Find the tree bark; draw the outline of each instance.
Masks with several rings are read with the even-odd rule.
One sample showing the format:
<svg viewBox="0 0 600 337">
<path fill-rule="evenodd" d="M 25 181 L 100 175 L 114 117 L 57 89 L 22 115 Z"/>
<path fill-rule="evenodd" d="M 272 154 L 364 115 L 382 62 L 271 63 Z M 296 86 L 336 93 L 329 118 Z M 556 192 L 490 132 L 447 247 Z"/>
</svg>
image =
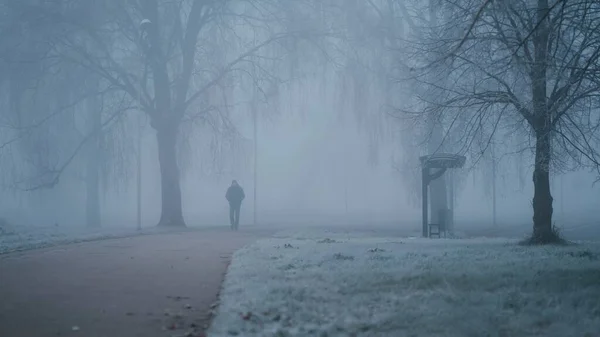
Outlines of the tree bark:
<svg viewBox="0 0 600 337">
<path fill-rule="evenodd" d="M 550 177 L 549 170 L 551 150 L 550 143 L 550 135 L 546 132 L 542 133 L 538 132 L 536 139 L 536 147 L 535 162 L 533 178 L 534 187 L 533 208 L 534 213 L 533 218 L 533 229 L 532 242 L 542 244 L 556 242 L 556 236 L 552 229 L 553 199 L 551 195 L 550 184 Z"/>
<path fill-rule="evenodd" d="M 554 243 L 560 240 L 552 228 L 552 213 L 553 213 L 549 171 L 551 160 L 551 128 L 552 122 L 547 103 L 547 70 L 549 30 L 548 15 L 549 9 L 547 0 L 538 0 L 537 9 L 538 26 L 534 36 L 535 61 L 532 70 L 532 96 L 534 113 L 532 124 L 536 136 L 535 159 L 533 178 L 534 187 L 533 208 L 533 232 L 530 242 L 534 244 L 541 244 Z"/>
<path fill-rule="evenodd" d="M 178 126 L 173 126 L 160 125 L 157 129 L 157 136 L 161 181 L 161 217 L 158 225 L 170 227 L 185 227 L 185 223 L 182 211 L 182 203 L 179 168 L 177 162 L 176 147 L 178 132 Z"/>
</svg>

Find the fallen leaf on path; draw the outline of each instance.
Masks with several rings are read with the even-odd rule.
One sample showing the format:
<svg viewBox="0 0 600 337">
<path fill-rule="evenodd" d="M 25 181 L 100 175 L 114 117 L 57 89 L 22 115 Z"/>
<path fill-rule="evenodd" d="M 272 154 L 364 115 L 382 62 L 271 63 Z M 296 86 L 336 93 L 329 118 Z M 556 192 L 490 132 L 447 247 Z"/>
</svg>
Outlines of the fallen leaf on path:
<svg viewBox="0 0 600 337">
<path fill-rule="evenodd" d="M 368 251 L 372 253 L 377 252 L 383 252 L 387 251 L 385 249 L 377 248 L 372 248 L 368 250 Z"/>
</svg>

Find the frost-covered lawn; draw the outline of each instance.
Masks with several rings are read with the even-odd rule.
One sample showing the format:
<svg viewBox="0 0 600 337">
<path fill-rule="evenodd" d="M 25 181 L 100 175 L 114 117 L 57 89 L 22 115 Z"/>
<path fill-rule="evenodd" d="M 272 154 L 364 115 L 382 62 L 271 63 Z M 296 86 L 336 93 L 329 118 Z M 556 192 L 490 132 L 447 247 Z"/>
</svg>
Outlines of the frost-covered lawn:
<svg viewBox="0 0 600 337">
<path fill-rule="evenodd" d="M 578 245 L 561 247 L 524 247 L 503 239 L 468 239 L 459 240 L 361 237 L 360 235 L 323 233 L 304 233 L 262 240 L 237 252 L 229 269 L 221 295 L 221 303 L 208 335 L 212 337 L 229 336 L 376 336 L 397 337 L 408 336 L 472 337 L 491 336 L 528 336 L 585 337 L 600 336 L 600 243 L 582 243 Z"/>
<path fill-rule="evenodd" d="M 0 255 L 7 253 L 18 251 L 41 248 L 64 244 L 131 236 L 154 233 L 158 231 L 154 228 L 150 228 L 138 232 L 135 228 L 122 228 L 114 227 L 96 228 L 57 226 L 11 226 L 6 224 L 0 227 Z"/>
</svg>

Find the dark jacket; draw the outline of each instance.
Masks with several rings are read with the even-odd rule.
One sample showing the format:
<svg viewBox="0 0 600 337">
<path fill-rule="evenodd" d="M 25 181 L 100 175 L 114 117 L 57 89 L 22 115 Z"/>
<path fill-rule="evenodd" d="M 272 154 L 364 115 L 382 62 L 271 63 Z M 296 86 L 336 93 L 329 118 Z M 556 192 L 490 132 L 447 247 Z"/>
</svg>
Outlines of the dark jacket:
<svg viewBox="0 0 600 337">
<path fill-rule="evenodd" d="M 228 188 L 228 189 L 226 193 L 226 198 L 230 204 L 231 205 L 241 205 L 242 200 L 244 200 L 245 196 L 245 195 L 244 191 L 242 187 L 238 185 L 233 185 Z"/>
</svg>

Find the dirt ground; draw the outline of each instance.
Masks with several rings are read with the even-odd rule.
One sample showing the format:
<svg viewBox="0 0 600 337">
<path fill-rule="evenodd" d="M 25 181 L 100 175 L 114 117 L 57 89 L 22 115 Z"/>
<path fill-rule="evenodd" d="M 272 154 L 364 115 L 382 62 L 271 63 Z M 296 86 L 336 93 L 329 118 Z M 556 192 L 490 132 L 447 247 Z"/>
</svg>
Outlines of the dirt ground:
<svg viewBox="0 0 600 337">
<path fill-rule="evenodd" d="M 90 337 L 117 337 L 192 336 L 203 336 L 204 327 L 208 324 L 211 305 L 216 301 L 227 266 L 234 251 L 268 234 L 264 231 L 249 231 L 231 232 L 225 228 L 82 243 L 0 256 L 0 336 L 21 337 L 81 336 Z"/>
</svg>

